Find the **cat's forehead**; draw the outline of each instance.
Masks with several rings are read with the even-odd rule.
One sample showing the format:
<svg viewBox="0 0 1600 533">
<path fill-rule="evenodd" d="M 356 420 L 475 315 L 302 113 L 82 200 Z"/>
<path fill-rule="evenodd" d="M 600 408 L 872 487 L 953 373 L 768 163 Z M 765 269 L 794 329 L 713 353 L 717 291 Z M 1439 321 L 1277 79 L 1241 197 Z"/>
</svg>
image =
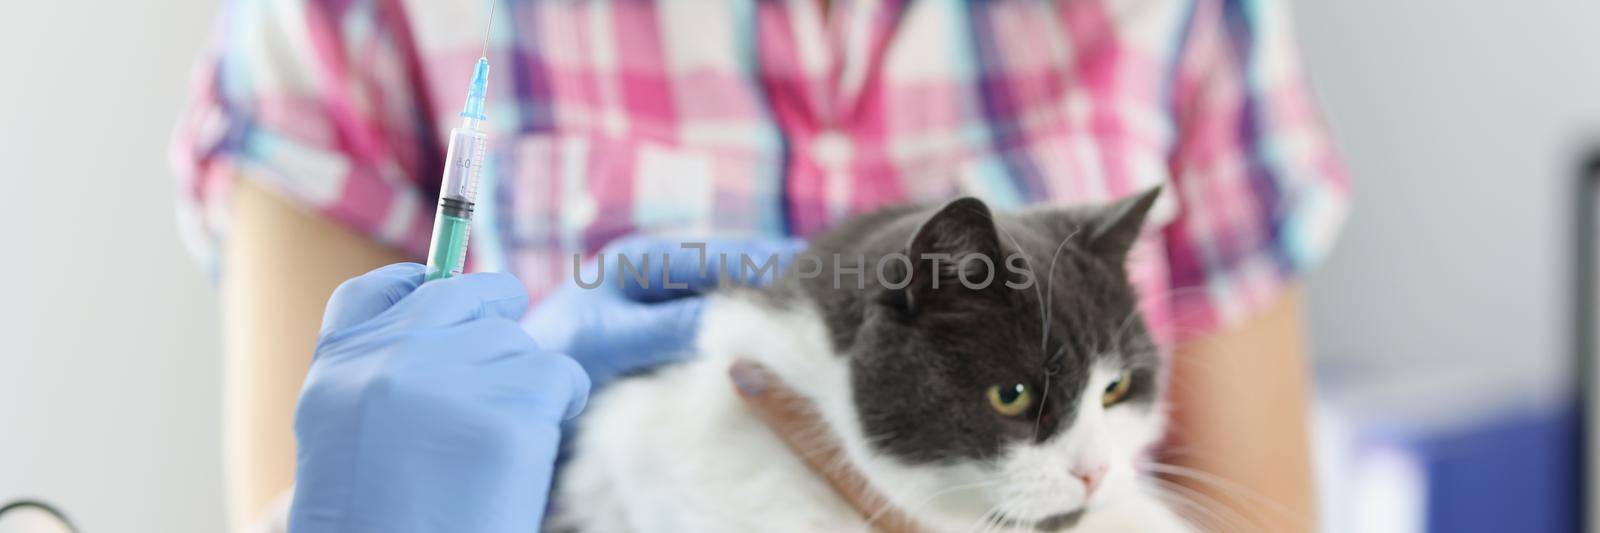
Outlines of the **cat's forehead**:
<svg viewBox="0 0 1600 533">
<path fill-rule="evenodd" d="M 1096 318 L 1111 318 L 1108 313 L 1119 314 L 1129 301 L 1125 296 L 1131 290 L 1117 272 L 1094 257 L 1069 244 L 1045 253 L 1014 252 L 1031 279 L 1015 288 L 1007 287 L 1012 292 L 1007 299 L 1020 312 L 1046 313 L 1053 318 L 1061 318 L 1081 325 Z"/>
<path fill-rule="evenodd" d="M 1138 315 L 1138 306 L 1127 283 L 1103 265 L 1095 264 L 1096 259 L 1070 246 L 1052 252 L 1054 260 L 1035 267 L 1035 283 L 1030 286 L 1011 288 L 1003 306 L 989 311 L 1005 313 L 1015 328 L 1027 331 L 1024 335 L 994 336 L 992 346 L 1005 346 L 1000 341 L 1005 338 L 1018 345 L 1001 351 L 1005 353 L 1045 353 L 1042 370 L 1054 372 L 1080 368 L 1102 359 L 1122 359 L 1124 351 L 1143 350 L 1149 344 L 1142 339 L 1146 332 Z"/>
</svg>

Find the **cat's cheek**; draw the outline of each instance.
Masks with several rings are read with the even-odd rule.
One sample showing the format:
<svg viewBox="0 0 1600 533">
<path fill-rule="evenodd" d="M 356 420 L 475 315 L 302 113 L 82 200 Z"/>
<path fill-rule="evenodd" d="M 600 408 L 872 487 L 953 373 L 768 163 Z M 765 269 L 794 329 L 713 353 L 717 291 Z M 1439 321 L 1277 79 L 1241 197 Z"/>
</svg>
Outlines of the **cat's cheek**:
<svg viewBox="0 0 1600 533">
<path fill-rule="evenodd" d="M 1120 462 L 1112 467 L 1100 489 L 1093 497 L 1090 502 L 1091 506 L 1096 508 L 1119 503 L 1127 499 L 1138 497 L 1142 494 L 1141 485 L 1144 481 L 1138 465 L 1134 460 Z"/>
<path fill-rule="evenodd" d="M 1133 464 L 1161 440 L 1165 430 L 1164 419 L 1159 411 L 1152 406 L 1146 405 L 1128 405 L 1109 409 L 1106 418 L 1111 440 L 1116 443 L 1115 447 L 1125 452 L 1127 461 Z"/>
</svg>

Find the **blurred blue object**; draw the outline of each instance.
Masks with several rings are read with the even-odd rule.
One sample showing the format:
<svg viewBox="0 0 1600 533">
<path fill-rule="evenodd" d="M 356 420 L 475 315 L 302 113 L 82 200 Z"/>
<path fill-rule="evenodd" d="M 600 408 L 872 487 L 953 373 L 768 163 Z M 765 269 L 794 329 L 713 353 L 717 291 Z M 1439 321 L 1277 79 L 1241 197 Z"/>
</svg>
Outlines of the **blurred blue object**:
<svg viewBox="0 0 1600 533">
<path fill-rule="evenodd" d="M 1471 404 L 1469 397 L 1454 397 L 1466 409 L 1459 412 L 1397 413 L 1398 408 L 1420 404 L 1428 400 L 1397 401 L 1390 397 L 1376 404 L 1392 406 L 1387 414 L 1322 397 L 1316 434 L 1322 494 L 1322 530 L 1332 533 L 1475 533 L 1479 532 L 1562 533 L 1581 531 L 1583 504 L 1582 412 L 1572 394 L 1541 401 L 1493 407 Z"/>
<path fill-rule="evenodd" d="M 1539 412 L 1523 412 L 1486 420 L 1482 423 L 1437 435 L 1424 435 L 1414 443 L 1416 455 L 1423 468 L 1427 489 L 1426 503 L 1427 531 L 1457 533 L 1493 532 L 1564 533 L 1580 531 L 1582 462 L 1580 446 L 1581 421 L 1575 404 Z"/>
</svg>

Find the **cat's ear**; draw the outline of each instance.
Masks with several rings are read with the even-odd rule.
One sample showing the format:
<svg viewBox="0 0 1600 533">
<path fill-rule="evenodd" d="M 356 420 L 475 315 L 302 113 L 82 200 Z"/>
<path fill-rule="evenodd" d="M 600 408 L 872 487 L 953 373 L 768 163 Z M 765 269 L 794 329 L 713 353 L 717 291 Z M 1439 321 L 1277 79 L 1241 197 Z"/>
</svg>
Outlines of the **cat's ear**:
<svg viewBox="0 0 1600 533">
<path fill-rule="evenodd" d="M 913 266 L 906 287 L 900 291 L 904 298 L 902 305 L 908 310 L 914 310 L 918 304 L 932 300 L 937 291 L 954 294 L 971 292 L 960 280 L 960 269 L 968 269 L 966 279 L 974 283 L 987 279 L 992 282 L 998 278 L 999 257 L 1001 249 L 999 237 L 992 214 L 983 201 L 970 197 L 964 197 L 948 203 L 922 223 L 909 242 L 906 254 Z M 983 261 L 974 255 L 989 259 Z"/>
<path fill-rule="evenodd" d="M 1086 223 L 1082 230 L 1088 232 L 1085 241 L 1087 250 L 1114 263 L 1120 264 L 1137 240 L 1149 212 L 1162 191 L 1162 186 L 1158 185 L 1142 192 L 1106 205 L 1090 209 Z"/>
</svg>

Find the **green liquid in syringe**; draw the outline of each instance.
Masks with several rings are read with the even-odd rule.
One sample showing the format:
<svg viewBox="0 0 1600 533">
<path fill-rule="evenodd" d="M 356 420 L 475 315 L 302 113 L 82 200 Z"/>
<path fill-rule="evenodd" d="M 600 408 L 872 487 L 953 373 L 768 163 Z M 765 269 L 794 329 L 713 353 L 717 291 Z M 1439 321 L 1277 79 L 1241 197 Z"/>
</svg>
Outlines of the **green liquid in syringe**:
<svg viewBox="0 0 1600 533">
<path fill-rule="evenodd" d="M 446 278 L 459 274 L 463 268 L 464 250 L 467 244 L 470 221 L 464 218 L 440 214 L 436 219 L 436 232 L 440 239 L 432 249 L 432 254 L 428 260 L 429 265 L 438 267 L 429 269 L 424 280 L 429 281 Z"/>
</svg>

